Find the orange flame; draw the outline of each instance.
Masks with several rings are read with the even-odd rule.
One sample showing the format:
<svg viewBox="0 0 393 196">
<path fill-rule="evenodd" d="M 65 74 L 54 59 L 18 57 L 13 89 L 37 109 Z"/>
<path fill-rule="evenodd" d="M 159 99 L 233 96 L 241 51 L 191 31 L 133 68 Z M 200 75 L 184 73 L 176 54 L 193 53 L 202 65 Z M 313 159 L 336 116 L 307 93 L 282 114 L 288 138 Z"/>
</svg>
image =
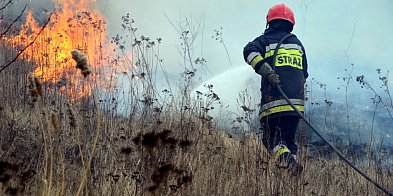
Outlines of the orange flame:
<svg viewBox="0 0 393 196">
<path fill-rule="evenodd" d="M 34 63 L 36 67 L 33 74 L 40 78 L 42 82 L 52 89 L 59 89 L 61 93 L 65 93 L 73 100 L 78 100 L 91 95 L 93 89 L 100 88 L 113 84 L 113 71 L 106 71 L 104 65 L 109 58 L 113 53 L 115 47 L 106 42 L 107 36 L 104 17 L 94 7 L 97 0 L 63 0 L 56 3 L 55 10 L 50 22 L 46 28 L 24 56 L 24 59 Z M 32 41 L 41 28 L 38 20 L 34 18 L 31 9 L 27 14 L 25 24 L 22 25 L 20 33 L 10 39 L 13 45 L 22 46 Z M 93 74 L 86 78 L 75 68 L 76 62 L 72 60 L 71 51 L 77 49 L 84 53 L 88 59 L 88 63 L 92 68 Z"/>
</svg>

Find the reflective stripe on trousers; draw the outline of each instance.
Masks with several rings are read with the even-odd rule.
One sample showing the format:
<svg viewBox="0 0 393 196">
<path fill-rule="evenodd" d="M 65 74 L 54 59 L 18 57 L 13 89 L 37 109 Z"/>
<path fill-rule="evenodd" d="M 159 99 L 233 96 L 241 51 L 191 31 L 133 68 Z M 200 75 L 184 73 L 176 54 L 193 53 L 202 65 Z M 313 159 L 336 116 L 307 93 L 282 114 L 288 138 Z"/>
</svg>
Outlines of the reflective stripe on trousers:
<svg viewBox="0 0 393 196">
<path fill-rule="evenodd" d="M 285 99 L 280 99 L 282 100 L 278 100 L 267 103 L 261 106 L 260 112 L 259 114 L 259 118 L 262 118 L 269 115 L 277 113 L 290 111 L 294 111 L 294 109 L 289 105 Z M 300 99 L 290 99 L 290 100 L 295 106 L 299 111 L 304 112 L 304 101 Z"/>
</svg>

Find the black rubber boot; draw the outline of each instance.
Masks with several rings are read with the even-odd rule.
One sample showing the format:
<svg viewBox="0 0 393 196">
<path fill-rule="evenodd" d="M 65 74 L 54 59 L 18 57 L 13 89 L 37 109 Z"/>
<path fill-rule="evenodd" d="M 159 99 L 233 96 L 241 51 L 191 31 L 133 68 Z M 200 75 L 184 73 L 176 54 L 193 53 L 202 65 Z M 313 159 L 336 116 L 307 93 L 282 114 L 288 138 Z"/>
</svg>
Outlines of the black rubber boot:
<svg viewBox="0 0 393 196">
<path fill-rule="evenodd" d="M 295 159 L 293 155 L 292 154 L 289 158 L 288 163 L 288 171 L 292 174 L 290 175 L 296 176 L 300 176 L 303 170 L 303 166 L 298 163 L 296 159 Z"/>
<path fill-rule="evenodd" d="M 284 153 L 278 157 L 277 163 L 278 167 L 285 168 L 287 168 L 291 175 L 294 176 L 298 176 L 302 173 L 303 169 L 303 166 L 300 165 L 295 158 L 290 152 L 286 152 Z"/>
</svg>

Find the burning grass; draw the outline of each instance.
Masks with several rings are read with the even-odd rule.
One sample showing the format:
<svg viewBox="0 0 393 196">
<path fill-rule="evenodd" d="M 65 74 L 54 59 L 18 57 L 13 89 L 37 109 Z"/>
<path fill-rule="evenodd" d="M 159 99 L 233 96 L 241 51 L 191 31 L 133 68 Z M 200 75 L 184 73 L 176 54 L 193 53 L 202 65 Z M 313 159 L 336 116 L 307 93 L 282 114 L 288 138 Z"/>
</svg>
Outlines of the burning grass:
<svg viewBox="0 0 393 196">
<path fill-rule="evenodd" d="M 43 28 L 40 24 L 40 18 L 34 18 L 38 15 L 28 8 L 25 23 L 17 27 L 14 34 L 3 37 L 3 41 L 17 49 L 25 47 L 26 43 L 34 42 L 21 57 L 22 60 L 33 62 L 35 66 L 32 74 L 38 78 L 53 91 L 57 90 L 67 95 L 74 100 L 79 100 L 91 96 L 94 87 L 98 87 L 104 89 L 113 84 L 114 69 L 108 72 L 108 66 L 112 60 L 108 57 L 115 57 L 114 51 L 115 46 L 107 41 L 108 37 L 106 30 L 106 25 L 103 15 L 94 8 L 95 1 L 89 0 L 73 0 L 69 1 L 55 1 L 55 9 L 52 14 L 48 15 L 50 21 L 39 37 L 35 40 L 36 35 Z M 81 74 L 76 74 L 74 63 L 70 61 L 71 57 L 77 62 L 76 68 L 81 70 Z M 93 78 L 88 80 L 84 79 L 89 75 Z M 100 83 L 94 83 L 99 79 Z"/>
</svg>

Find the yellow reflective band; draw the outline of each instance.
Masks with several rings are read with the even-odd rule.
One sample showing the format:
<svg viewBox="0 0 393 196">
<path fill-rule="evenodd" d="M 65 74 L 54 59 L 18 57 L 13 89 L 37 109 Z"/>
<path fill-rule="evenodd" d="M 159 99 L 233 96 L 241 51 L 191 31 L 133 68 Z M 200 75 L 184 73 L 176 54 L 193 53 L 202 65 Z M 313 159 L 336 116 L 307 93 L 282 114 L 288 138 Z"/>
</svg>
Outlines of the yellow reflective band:
<svg viewBox="0 0 393 196">
<path fill-rule="evenodd" d="M 298 69 L 303 70 L 303 66 L 302 62 L 303 60 L 301 56 L 291 55 L 283 54 L 279 54 L 281 55 L 277 55 L 276 60 L 276 67 L 280 67 L 287 66 L 293 67 Z"/>
<path fill-rule="evenodd" d="M 285 153 L 289 153 L 291 151 L 286 147 L 280 149 L 275 153 L 275 157 L 277 158 L 283 154 Z"/>
<path fill-rule="evenodd" d="M 297 44 L 282 44 L 281 43 L 280 48 L 291 49 L 295 49 L 299 50 L 303 55 L 303 51 L 302 46 L 301 46 Z M 270 45 L 266 46 L 266 52 L 269 52 L 271 50 L 275 50 L 278 44 L 276 43 L 272 44 L 268 44 Z"/>
<path fill-rule="evenodd" d="M 259 55 L 257 56 L 252 60 L 250 65 L 254 68 L 255 68 L 256 64 L 262 60 L 263 60 L 263 57 Z"/>
<path fill-rule="evenodd" d="M 260 111 L 264 111 L 264 110 L 278 106 L 288 105 L 288 102 L 284 99 L 280 99 L 278 100 L 272 101 L 264 104 L 261 106 Z M 300 99 L 288 99 L 295 105 L 300 105 L 304 106 L 304 100 Z"/>
<path fill-rule="evenodd" d="M 302 52 L 297 49 L 290 49 L 280 48 L 278 51 L 276 58 L 276 67 L 281 67 L 288 66 L 293 67 L 298 69 L 303 70 L 303 63 Z M 274 55 L 274 50 L 271 50 L 266 53 L 265 54 L 265 59 Z"/>
<path fill-rule="evenodd" d="M 280 48 L 277 53 L 276 60 L 276 67 L 282 67 L 286 66 L 293 67 L 298 69 L 303 70 L 303 60 L 302 53 L 300 50 L 296 49 L 290 49 Z M 274 50 L 271 50 L 265 53 L 265 59 L 274 55 Z"/>
<path fill-rule="evenodd" d="M 290 49 L 280 48 L 278 51 L 277 55 L 282 54 L 295 55 L 302 56 L 302 54 L 299 50 L 295 49 Z M 276 50 L 271 50 L 265 53 L 265 58 L 266 58 L 270 57 L 274 55 L 274 51 Z"/>
<path fill-rule="evenodd" d="M 286 105 L 284 106 L 279 106 L 268 109 L 264 111 L 259 114 L 259 117 L 262 118 L 264 117 L 272 114 L 281 112 L 294 111 L 294 110 L 290 105 Z M 304 106 L 295 105 L 295 106 L 300 112 L 304 112 Z"/>
</svg>

